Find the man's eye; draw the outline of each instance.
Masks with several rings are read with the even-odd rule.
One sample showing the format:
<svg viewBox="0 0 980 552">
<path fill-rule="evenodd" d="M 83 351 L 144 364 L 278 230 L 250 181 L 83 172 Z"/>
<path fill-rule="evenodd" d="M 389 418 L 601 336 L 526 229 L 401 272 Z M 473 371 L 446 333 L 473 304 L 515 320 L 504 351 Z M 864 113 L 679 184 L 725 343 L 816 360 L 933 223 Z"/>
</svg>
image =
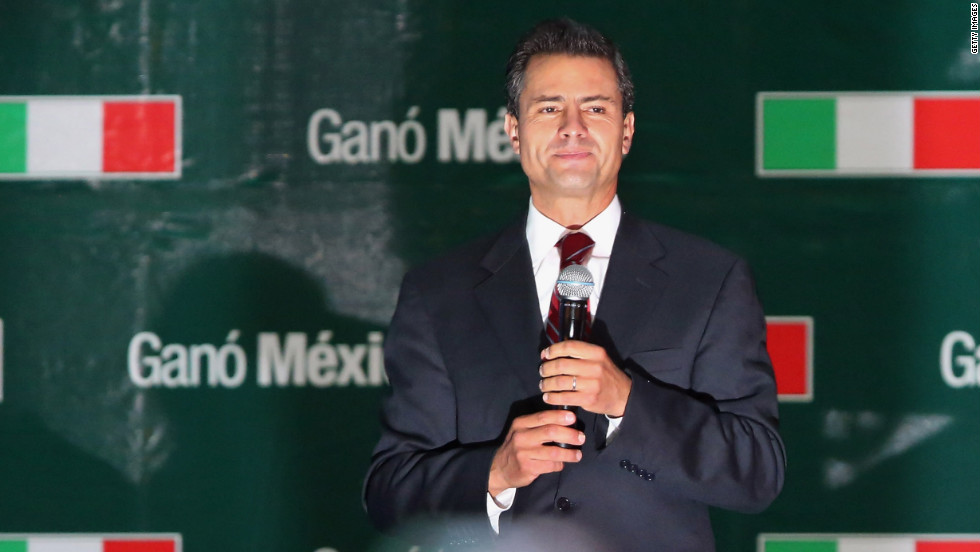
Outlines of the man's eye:
<svg viewBox="0 0 980 552">
<path fill-rule="evenodd" d="M 605 113 L 605 108 L 600 106 L 594 106 L 589 108 L 589 111 L 593 113 Z"/>
<path fill-rule="evenodd" d="M 553 113 L 557 111 L 557 108 L 553 106 L 547 106 L 542 109 L 542 112 L 547 113 Z"/>
</svg>

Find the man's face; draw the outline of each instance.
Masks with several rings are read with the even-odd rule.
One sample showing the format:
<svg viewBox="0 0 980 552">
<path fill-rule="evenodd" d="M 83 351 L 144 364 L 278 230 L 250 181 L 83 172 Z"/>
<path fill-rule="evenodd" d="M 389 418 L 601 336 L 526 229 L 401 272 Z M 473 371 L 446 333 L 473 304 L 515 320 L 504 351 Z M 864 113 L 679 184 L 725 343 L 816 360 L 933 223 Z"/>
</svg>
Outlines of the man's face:
<svg viewBox="0 0 980 552">
<path fill-rule="evenodd" d="M 532 194 L 547 201 L 577 196 L 595 199 L 610 199 L 615 194 L 618 175 L 623 155 L 628 152 L 634 131 L 632 112 L 624 116 L 621 96 L 613 66 L 609 61 L 601 58 L 561 55 L 536 55 L 530 60 L 525 75 L 525 87 L 519 99 L 519 120 L 508 114 L 507 127 L 514 149 L 520 156 L 522 168 L 529 178 Z"/>
</svg>

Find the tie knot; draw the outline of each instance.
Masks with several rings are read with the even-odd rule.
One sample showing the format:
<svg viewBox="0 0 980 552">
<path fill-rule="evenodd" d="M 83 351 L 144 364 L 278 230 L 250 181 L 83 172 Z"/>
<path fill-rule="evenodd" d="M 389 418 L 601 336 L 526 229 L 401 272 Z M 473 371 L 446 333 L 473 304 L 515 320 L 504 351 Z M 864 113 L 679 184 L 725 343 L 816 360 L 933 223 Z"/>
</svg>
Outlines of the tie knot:
<svg viewBox="0 0 980 552">
<path fill-rule="evenodd" d="M 593 240 L 586 234 L 581 232 L 574 232 L 566 235 L 557 242 L 556 247 L 560 249 L 561 269 L 565 268 L 572 263 L 584 265 L 595 244 Z"/>
</svg>

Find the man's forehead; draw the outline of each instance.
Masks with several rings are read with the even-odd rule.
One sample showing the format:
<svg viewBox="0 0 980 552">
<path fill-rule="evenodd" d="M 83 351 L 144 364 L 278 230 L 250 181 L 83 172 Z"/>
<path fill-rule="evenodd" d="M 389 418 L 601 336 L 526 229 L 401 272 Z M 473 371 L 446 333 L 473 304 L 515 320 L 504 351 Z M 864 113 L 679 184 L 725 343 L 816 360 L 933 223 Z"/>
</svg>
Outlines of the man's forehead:
<svg viewBox="0 0 980 552">
<path fill-rule="evenodd" d="M 607 68 L 615 75 L 615 68 L 611 60 L 601 56 L 582 55 L 561 53 L 541 53 L 533 55 L 528 61 L 527 68 L 529 70 L 547 63 L 567 63 L 584 62 L 599 65 L 603 65 Z"/>
<path fill-rule="evenodd" d="M 609 61 L 600 57 L 573 56 L 557 54 L 543 55 L 539 54 L 533 57 L 528 64 L 525 74 L 525 86 L 533 80 L 535 84 L 557 82 L 589 83 L 600 86 L 605 85 L 618 87 L 618 82 L 615 70 Z"/>
<path fill-rule="evenodd" d="M 527 68 L 521 100 L 533 102 L 574 99 L 580 101 L 603 100 L 619 104 L 621 97 L 617 76 L 611 62 L 605 58 L 589 56 L 572 56 L 564 54 L 537 54 L 531 58 Z"/>
</svg>

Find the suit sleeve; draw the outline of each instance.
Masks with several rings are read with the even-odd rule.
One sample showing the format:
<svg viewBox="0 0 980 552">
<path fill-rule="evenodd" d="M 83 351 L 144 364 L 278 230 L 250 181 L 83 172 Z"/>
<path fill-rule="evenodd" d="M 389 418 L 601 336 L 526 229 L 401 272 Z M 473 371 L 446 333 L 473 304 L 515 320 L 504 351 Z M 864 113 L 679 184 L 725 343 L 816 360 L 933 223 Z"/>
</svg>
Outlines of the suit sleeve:
<svg viewBox="0 0 980 552">
<path fill-rule="evenodd" d="M 784 480 L 785 454 L 778 428 L 775 382 L 765 343 L 765 323 L 761 307 L 756 297 L 752 277 L 744 261 L 736 260 L 723 279 L 703 324 L 688 331 L 697 343 L 695 347 L 658 351 L 667 372 L 690 374 L 690 381 L 668 383 L 648 374 L 635 363 L 627 362 L 626 369 L 632 375 L 634 382 L 619 434 L 610 444 L 606 452 L 625 459 L 654 475 L 656 485 L 666 492 L 711 505 L 744 512 L 757 512 L 768 506 L 780 492 Z"/>
<path fill-rule="evenodd" d="M 375 525 L 386 531 L 411 518 L 450 515 L 480 515 L 490 531 L 485 504 L 488 474 L 495 447 L 489 444 L 463 445 L 457 440 L 456 395 L 442 356 L 432 321 L 418 287 L 406 276 L 386 340 L 385 349 L 385 367 L 391 386 L 391 392 L 384 400 L 381 413 L 382 435 L 374 452 L 364 487 L 364 503 L 369 516 Z"/>
</svg>

